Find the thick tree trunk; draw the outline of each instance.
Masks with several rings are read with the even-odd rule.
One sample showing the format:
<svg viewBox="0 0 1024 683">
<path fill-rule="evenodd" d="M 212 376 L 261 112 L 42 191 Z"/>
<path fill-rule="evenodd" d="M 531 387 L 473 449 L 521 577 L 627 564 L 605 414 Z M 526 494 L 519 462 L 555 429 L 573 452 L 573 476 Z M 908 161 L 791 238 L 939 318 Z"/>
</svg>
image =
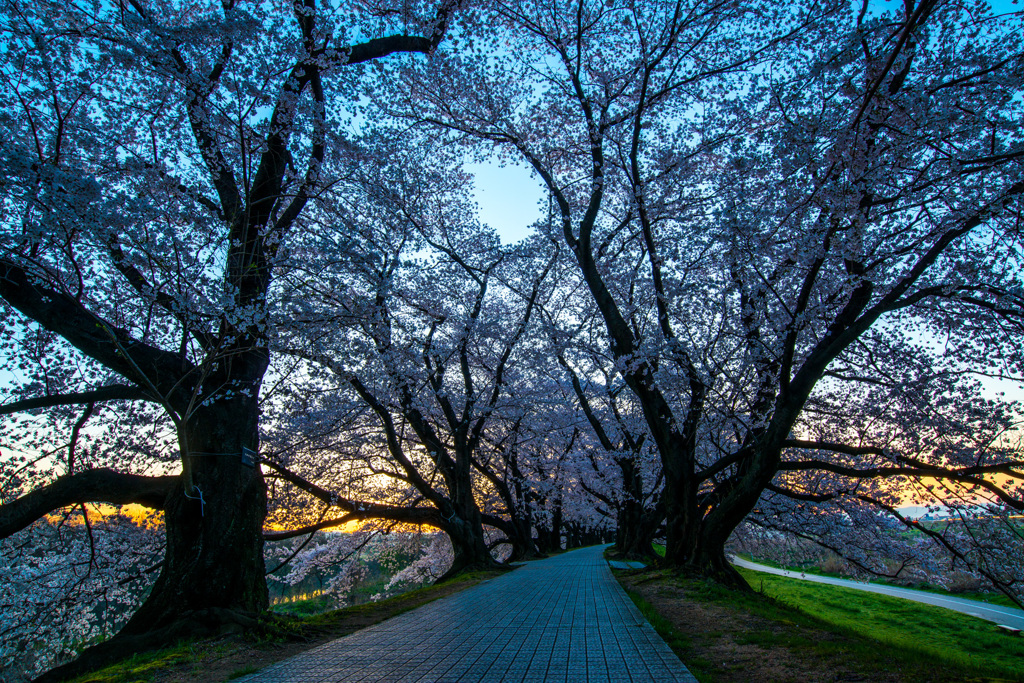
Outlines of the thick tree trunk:
<svg viewBox="0 0 1024 683">
<path fill-rule="evenodd" d="M 660 504 L 656 510 L 645 509 L 643 502 L 643 479 L 631 458 L 622 458 L 617 461 L 623 476 L 623 503 L 619 506 L 614 548 L 623 556 L 638 559 L 648 559 L 653 557 L 652 541 L 661 521 Z"/>
<path fill-rule="evenodd" d="M 561 544 L 560 539 L 557 534 L 548 528 L 538 525 L 536 528 L 537 532 L 536 547 L 540 553 L 548 554 L 553 552 L 557 552 L 561 550 Z"/>
<path fill-rule="evenodd" d="M 663 561 L 664 565 L 677 569 L 686 575 L 713 580 L 735 589 L 749 590 L 749 586 L 746 582 L 727 560 L 725 552 L 725 545 L 730 533 L 712 533 L 702 525 L 702 521 L 683 515 L 681 521 L 677 515 L 674 529 L 670 527 L 668 538 L 675 542 L 666 546 L 666 555 Z"/>
<path fill-rule="evenodd" d="M 268 608 L 268 595 L 264 574 L 262 527 L 266 512 L 266 491 L 261 475 L 237 471 L 237 466 L 223 465 L 207 468 L 201 480 L 202 501 L 195 499 L 200 494 L 195 490 L 189 495 L 183 482 L 171 494 L 165 511 L 167 546 L 163 568 L 148 598 L 124 628 L 123 633 L 139 633 L 161 628 L 195 612 L 211 608 L 234 610 L 254 615 Z"/>
<path fill-rule="evenodd" d="M 618 522 L 615 532 L 615 550 L 624 557 L 639 559 L 649 559 L 653 557 L 652 543 L 661 520 L 655 511 L 645 510 L 640 502 L 633 500 L 629 500 L 620 509 Z"/>
<path fill-rule="evenodd" d="M 693 548 L 689 559 L 680 568 L 686 574 L 705 579 L 711 579 L 730 588 L 746 591 L 752 590 L 749 585 L 727 559 L 724 547 L 726 539 L 720 539 L 716 538 L 699 543 Z"/>
<path fill-rule="evenodd" d="M 686 575 L 713 580 L 735 589 L 750 590 L 749 585 L 727 560 L 725 553 L 725 545 L 732 532 L 753 508 L 758 499 L 757 495 L 729 496 L 708 514 L 702 514 L 696 503 L 696 495 L 690 494 L 684 489 L 681 494 L 663 496 L 666 515 L 666 553 L 663 564 L 676 568 Z M 666 483 L 666 494 L 670 493 Z"/>
<path fill-rule="evenodd" d="M 575 525 L 568 525 L 566 532 L 566 549 L 568 550 L 578 548 L 583 545 L 579 528 Z"/>
<path fill-rule="evenodd" d="M 268 609 L 268 595 L 264 573 L 262 529 L 266 513 L 266 488 L 258 463 L 242 461 L 243 449 L 258 453 L 257 408 L 255 398 L 237 397 L 215 402 L 199 409 L 188 424 L 187 463 L 179 485 L 172 492 L 165 507 L 167 546 L 163 569 L 147 600 L 123 629 L 125 633 L 139 633 L 160 628 L 194 612 L 214 608 L 257 614 Z"/>
<path fill-rule="evenodd" d="M 543 553 L 554 553 L 559 552 L 563 549 L 562 544 L 563 529 L 561 501 L 555 501 L 551 517 L 551 523 L 549 527 L 539 525 L 535 525 L 537 532 L 537 539 L 536 544 L 539 551 Z M 540 507 L 546 506 L 546 500 L 540 499 Z"/>
<path fill-rule="evenodd" d="M 533 528 L 528 519 L 517 517 L 512 520 L 512 525 L 515 532 L 509 539 L 512 543 L 512 553 L 508 560 L 509 562 L 526 560 L 535 558 L 542 554 L 534 540 L 532 534 Z"/>
<path fill-rule="evenodd" d="M 66 680 L 145 650 L 166 646 L 183 638 L 212 636 L 256 626 L 258 614 L 267 610 L 269 602 L 264 572 L 262 527 L 266 514 L 266 487 L 257 461 L 249 465 L 242 461 L 242 447 L 258 453 L 257 406 L 254 390 L 252 398 L 239 395 L 198 408 L 188 425 L 185 470 L 169 494 L 164 507 L 167 545 L 162 569 L 146 600 L 114 638 L 84 651 L 75 661 L 47 672 L 36 681 L 43 683 Z"/>
<path fill-rule="evenodd" d="M 443 581 L 462 573 L 470 571 L 503 569 L 507 567 L 495 561 L 487 547 L 485 540 L 481 516 L 474 503 L 463 508 L 463 515 L 453 514 L 443 522 L 443 531 L 448 535 L 453 547 L 453 564 L 437 581 Z"/>
<path fill-rule="evenodd" d="M 692 477 L 685 477 L 665 466 L 665 482 L 662 498 L 665 515 L 666 549 L 664 563 L 669 566 L 684 566 L 695 551 L 701 519 L 696 504 L 696 497 L 689 482 Z"/>
</svg>

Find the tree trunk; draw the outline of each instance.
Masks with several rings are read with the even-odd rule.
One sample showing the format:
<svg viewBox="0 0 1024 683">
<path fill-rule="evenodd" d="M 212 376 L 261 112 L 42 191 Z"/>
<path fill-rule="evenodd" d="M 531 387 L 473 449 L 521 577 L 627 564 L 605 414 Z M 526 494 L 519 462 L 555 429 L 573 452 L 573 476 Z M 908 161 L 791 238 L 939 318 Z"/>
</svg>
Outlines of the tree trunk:
<svg viewBox="0 0 1024 683">
<path fill-rule="evenodd" d="M 691 492 L 690 478 L 672 471 L 669 467 L 664 467 L 665 483 L 662 495 L 665 515 L 666 547 L 664 563 L 670 566 L 684 566 L 694 554 L 701 518 L 697 509 L 695 492 Z"/>
<path fill-rule="evenodd" d="M 561 544 L 557 533 L 550 528 L 537 524 L 535 527 L 537 532 L 536 547 L 540 553 L 546 554 L 561 551 Z"/>
<path fill-rule="evenodd" d="M 565 549 L 568 550 L 578 548 L 584 546 L 583 534 L 583 530 L 579 523 L 574 522 L 564 525 L 566 538 L 565 545 Z"/>
<path fill-rule="evenodd" d="M 512 552 L 508 562 L 526 560 L 535 558 L 541 553 L 532 536 L 532 532 L 533 528 L 528 518 L 521 517 L 517 517 L 512 520 L 512 525 L 515 532 L 509 540 L 512 542 Z"/>
<path fill-rule="evenodd" d="M 687 575 L 699 578 L 710 579 L 735 589 L 750 590 L 749 585 L 727 560 L 725 552 L 725 544 L 731 532 L 723 534 L 710 532 L 704 525 L 702 520 L 676 515 L 675 525 L 670 525 L 667 538 L 673 541 L 666 545 L 666 555 L 663 561 L 664 565 L 675 568 Z"/>
<path fill-rule="evenodd" d="M 552 506 L 552 511 L 550 519 L 550 526 L 535 525 L 537 532 L 537 539 L 536 543 L 539 551 L 546 554 L 551 553 L 556 553 L 562 551 L 563 519 L 562 509 L 560 500 L 556 500 Z M 544 508 L 547 503 L 546 499 L 540 499 L 540 508 Z"/>
<path fill-rule="evenodd" d="M 452 565 L 437 581 L 444 581 L 464 572 L 482 570 L 491 570 L 507 568 L 494 560 L 485 542 L 481 516 L 474 503 L 462 516 L 453 513 L 443 524 L 443 530 L 448 536 L 453 546 L 453 560 Z"/>
<path fill-rule="evenodd" d="M 696 577 L 713 580 L 735 589 L 750 590 L 749 585 L 727 560 L 725 553 L 725 545 L 732 532 L 755 506 L 758 499 L 757 493 L 752 489 L 748 492 L 733 491 L 733 495 L 727 495 L 706 515 L 697 506 L 695 493 L 686 489 L 670 491 L 667 479 L 666 488 L 662 500 L 665 506 L 666 518 L 666 553 L 663 564 L 679 569 L 682 573 Z"/>
<path fill-rule="evenodd" d="M 704 579 L 711 579 L 730 588 L 737 590 L 748 591 L 752 590 L 749 585 L 727 559 L 724 547 L 726 539 L 705 539 L 694 547 L 688 560 L 680 568 L 685 574 Z"/>
<path fill-rule="evenodd" d="M 167 545 L 162 570 L 147 599 L 114 638 L 84 651 L 75 661 L 47 672 L 37 682 L 62 681 L 121 659 L 139 651 L 165 646 L 183 638 L 209 636 L 238 631 L 257 625 L 257 616 L 269 607 L 263 555 L 263 525 L 266 514 L 266 487 L 257 462 L 250 466 L 242 462 L 242 447 L 258 452 L 257 407 L 254 390 L 252 398 L 239 395 L 201 407 L 194 414 L 188 425 L 185 471 L 168 496 L 164 509 Z"/>
<path fill-rule="evenodd" d="M 653 538 L 661 521 L 661 515 L 657 510 L 646 510 L 643 504 L 643 479 L 631 458 L 620 458 L 617 462 L 623 474 L 623 503 L 619 506 L 614 548 L 623 556 L 642 560 L 652 558 L 654 554 L 652 547 Z"/>
<path fill-rule="evenodd" d="M 506 503 L 511 516 L 512 533 L 509 540 L 512 541 L 512 552 L 507 562 L 533 559 L 544 554 L 539 547 L 539 540 L 535 542 L 533 536 L 534 526 L 532 522 L 534 515 L 529 493 L 525 491 L 522 485 L 523 480 L 521 476 L 516 476 L 514 483 L 516 498 L 509 497 Z M 516 505 L 516 501 L 521 501 L 520 506 Z"/>
<path fill-rule="evenodd" d="M 125 633 L 137 633 L 163 627 L 190 613 L 212 608 L 257 613 L 267 610 L 269 601 L 264 572 L 262 531 L 266 513 L 266 488 L 258 463 L 243 463 L 242 448 L 258 453 L 257 403 L 255 397 L 236 396 L 201 407 L 188 424 L 187 463 L 180 483 L 169 496 L 165 510 L 167 545 L 164 565 L 149 597 L 124 628 Z"/>
<path fill-rule="evenodd" d="M 645 510 L 640 502 L 633 500 L 627 500 L 620 509 L 618 522 L 615 532 L 615 549 L 622 556 L 641 560 L 652 558 L 654 554 L 652 547 L 653 540 L 661 520 L 659 515 L 653 511 Z"/>
</svg>

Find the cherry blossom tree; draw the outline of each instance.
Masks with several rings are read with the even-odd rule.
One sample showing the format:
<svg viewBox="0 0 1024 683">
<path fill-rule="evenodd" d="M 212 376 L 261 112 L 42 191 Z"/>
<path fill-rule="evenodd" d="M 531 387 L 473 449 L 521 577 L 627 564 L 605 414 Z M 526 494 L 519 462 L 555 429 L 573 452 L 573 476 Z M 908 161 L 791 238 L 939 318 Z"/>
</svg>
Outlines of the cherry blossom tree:
<svg viewBox="0 0 1024 683">
<path fill-rule="evenodd" d="M 614 512 L 616 524 L 616 549 L 625 556 L 640 558 L 653 558 L 652 543 L 665 516 L 660 501 L 661 468 L 652 468 L 652 454 L 647 446 L 647 431 L 641 420 L 630 420 L 631 407 L 624 392 L 629 390 L 623 383 L 618 383 L 606 372 L 597 375 L 588 393 L 574 367 L 559 353 L 559 359 L 569 376 L 575 397 L 607 459 L 598 458 L 599 449 L 591 448 L 584 453 L 598 482 L 589 485 L 581 479 L 582 487 Z M 600 394 L 591 398 L 591 392 Z"/>
<path fill-rule="evenodd" d="M 612 356 L 640 403 L 663 464 L 670 561 L 705 564 L 712 560 L 728 571 L 721 548 L 704 550 L 695 537 L 701 523 L 696 501 L 699 478 L 694 474 L 697 431 L 707 387 L 695 357 L 673 328 L 654 228 L 665 219 L 650 215 L 641 187 L 651 173 L 644 167 L 663 147 L 648 152 L 650 140 L 685 142 L 684 133 L 674 133 L 671 123 L 718 88 L 740 86 L 751 67 L 761 67 L 786 38 L 814 39 L 814 23 L 834 8 L 826 6 L 814 13 L 765 4 L 741 5 L 658 3 L 635 5 L 577 2 L 566 7 L 528 2 L 494 5 L 501 39 L 516 45 L 500 69 L 478 68 L 470 57 L 451 57 L 448 69 L 410 70 L 405 78 L 410 96 L 386 105 L 393 115 L 432 124 L 442 130 L 503 146 L 529 163 L 551 192 L 555 212 L 554 237 L 564 240 L 606 325 Z M 653 381 L 665 349 L 668 363 L 682 379 L 680 403 Z M 457 89 L 451 79 L 468 70 L 479 87 Z M 656 296 L 637 291 L 634 282 L 648 278 Z M 632 263 L 649 261 L 649 278 Z M 464 94 L 452 103 L 449 92 Z"/>
<path fill-rule="evenodd" d="M 669 563 L 743 586 L 723 555 L 726 538 L 768 496 L 790 497 L 805 510 L 823 510 L 840 495 L 893 514 L 901 486 L 933 477 L 1016 511 L 1020 506 L 1020 453 L 987 440 L 1014 428 L 1015 405 L 986 402 L 971 378 L 985 373 L 1020 380 L 1019 196 L 1021 192 L 1021 17 L 962 2 L 908 2 L 890 14 L 870 5 L 676 2 L 619 4 L 578 1 L 565 6 L 542 2 L 495 3 L 495 41 L 512 46 L 498 67 L 459 54 L 430 71 L 412 66 L 402 76 L 408 97 L 390 99 L 384 108 L 393 116 L 431 126 L 455 144 L 493 146 L 530 164 L 550 192 L 560 232 L 603 320 L 610 357 L 639 403 L 662 463 Z M 899 393 L 916 408 L 885 415 L 888 429 L 871 420 Z M 831 401 L 848 408 L 845 423 L 819 418 L 818 404 Z M 984 430 L 968 438 L 976 411 L 988 409 Z M 924 420 L 942 406 L 943 428 Z M 949 418 L 962 426 L 944 433 Z M 851 519 L 847 509 L 832 518 Z"/>
<path fill-rule="evenodd" d="M 57 662 L 71 660 L 83 645 L 110 637 L 131 615 L 152 583 L 152 573 L 159 565 L 164 539 L 162 525 L 121 515 L 99 514 L 90 507 L 70 509 L 66 514 L 38 522 L 34 529 L 3 539 L 0 544 L 3 560 L 0 570 L 0 673 L 6 681 L 28 680 Z"/>
<path fill-rule="evenodd" d="M 259 451 L 259 393 L 269 360 L 269 315 L 277 256 L 328 177 L 329 150 L 344 142 L 344 103 L 358 97 L 358 65 L 399 53 L 432 53 L 444 36 L 456 3 L 403 5 L 397 13 L 383 4 L 322 7 L 310 0 L 264 3 L 144 1 L 62 3 L 8 0 L 2 14 L 4 136 L 2 141 L 4 218 L 0 243 L 0 295 L 4 312 L 4 346 L 13 367 L 21 366 L 3 404 L 3 414 L 64 406 L 85 406 L 72 420 L 68 457 L 40 461 L 40 478 L 4 483 L 0 535 L 7 537 L 52 510 L 82 502 L 138 503 L 164 511 L 167 535 L 166 559 L 150 595 L 116 640 L 93 653 L 162 642 L 174 635 L 267 608 L 262 547 L 266 487 L 253 455 Z M 115 459 L 76 464 L 73 444 L 101 401 L 147 401 L 159 407 L 181 475 L 153 476 L 137 462 L 122 470 Z M 34 365 L 22 352 L 33 338 L 57 351 Z"/>
<path fill-rule="evenodd" d="M 995 16 L 985 7 L 922 1 L 892 15 L 869 16 L 867 6 L 850 20 L 845 42 L 809 54 L 805 63 L 795 62 L 743 126 L 754 133 L 720 148 L 717 221 L 724 265 L 720 277 L 735 312 L 726 332 L 739 342 L 735 363 L 724 364 L 732 415 L 717 420 L 733 434 L 718 432 L 712 443 L 729 453 L 713 480 L 712 496 L 723 502 L 708 517 L 729 530 L 757 506 L 781 521 L 780 500 L 819 513 L 798 529 L 835 545 L 839 527 L 884 544 L 884 518 L 913 526 L 897 509 L 908 494 L 955 507 L 989 507 L 985 515 L 1007 530 L 1002 546 L 977 534 L 973 552 L 964 551 L 965 533 L 923 531 L 960 563 L 984 572 L 992 583 L 1020 601 L 1020 568 L 998 559 L 1022 540 L 1006 514 L 1024 509 L 1019 441 L 1012 437 L 1020 422 L 1020 403 L 988 396 L 978 377 L 1021 382 L 1020 196 L 1024 189 L 1020 160 L 1021 16 Z M 845 548 L 859 547 L 848 533 Z"/>
<path fill-rule="evenodd" d="M 529 524 L 520 525 L 502 450 L 513 446 L 517 406 L 508 389 L 519 382 L 519 346 L 525 340 L 552 261 L 551 248 L 530 244 L 511 249 L 502 248 L 496 236 L 473 222 L 463 176 L 435 172 L 422 163 L 423 149 L 389 137 L 364 137 L 350 176 L 323 198 L 323 228 L 308 231 L 296 245 L 296 258 L 305 262 L 286 283 L 291 289 L 278 343 L 282 354 L 302 359 L 316 383 L 296 389 L 321 394 L 315 413 L 303 405 L 296 419 L 331 424 L 342 410 L 360 412 L 358 427 L 336 432 L 324 426 L 288 427 L 283 434 L 322 433 L 329 436 L 314 447 L 305 439 L 301 449 L 280 452 L 288 458 L 270 459 L 269 467 L 293 485 L 345 510 L 344 518 L 373 517 L 412 524 L 429 524 L 446 532 L 453 547 L 452 574 L 471 567 L 496 567 L 485 539 L 484 525 L 500 529 L 516 548 L 515 555 L 529 554 L 532 545 Z M 332 480 L 321 477 L 326 464 L 345 474 Z M 483 512 L 480 504 L 489 498 L 491 510 Z"/>
<path fill-rule="evenodd" d="M 652 542 L 665 518 L 661 500 L 661 470 L 656 450 L 651 447 L 641 409 L 615 368 L 614 360 L 607 353 L 603 325 L 592 303 L 579 290 L 585 286 L 578 277 L 560 280 L 565 296 L 543 310 L 546 336 L 543 353 L 557 360 L 561 400 L 575 415 L 574 426 L 583 433 L 577 454 L 579 485 L 598 502 L 599 510 L 615 520 L 615 544 L 617 552 L 630 557 L 654 559 Z"/>
<path fill-rule="evenodd" d="M 889 544 L 896 526 L 1020 600 L 1020 514 L 1024 504 L 1019 403 L 993 395 L 993 382 L 1021 385 L 1024 290 L 1021 277 L 1023 18 L 959 0 L 908 0 L 891 11 L 865 4 L 643 0 L 512 0 L 481 4 L 479 22 L 458 27 L 459 51 L 437 53 L 457 3 L 319 7 L 314 2 L 194 5 L 166 2 L 4 3 L 3 214 L 0 242 L 4 421 L 0 536 L 7 539 L 53 511 L 90 502 L 138 503 L 165 513 L 166 550 L 153 591 L 116 639 L 93 657 L 232 621 L 246 623 L 267 605 L 263 538 L 294 539 L 350 521 L 374 519 L 439 528 L 444 534 L 410 576 L 494 565 L 493 548 L 507 542 L 516 556 L 602 538 L 612 517 L 643 546 L 664 517 L 669 565 L 744 587 L 725 557 L 725 542 L 742 521 L 806 537 L 878 572 L 877 556 L 924 557 Z M 459 166 L 467 154 L 525 161 L 548 190 L 552 215 L 529 241 L 510 248 L 477 221 Z M 898 508 L 910 497 L 943 505 L 956 519 L 943 526 L 913 524 Z M 293 574 L 350 551 L 348 540 L 302 551 Z M 268 478 L 277 527 L 265 532 Z M 394 69 L 360 69 L 387 56 Z"/>
</svg>

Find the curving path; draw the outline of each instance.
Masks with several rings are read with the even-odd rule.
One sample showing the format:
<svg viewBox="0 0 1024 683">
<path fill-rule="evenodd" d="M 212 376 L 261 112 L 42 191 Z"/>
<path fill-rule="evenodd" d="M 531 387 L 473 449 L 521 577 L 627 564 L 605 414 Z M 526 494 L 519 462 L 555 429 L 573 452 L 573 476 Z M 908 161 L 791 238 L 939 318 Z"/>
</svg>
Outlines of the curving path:
<svg viewBox="0 0 1024 683">
<path fill-rule="evenodd" d="M 833 585 L 902 598 L 946 608 L 1017 629 L 1024 630 L 1024 610 L 917 590 L 855 581 L 780 569 L 755 563 L 736 557 L 730 558 L 734 565 L 761 572 L 784 576 L 792 578 Z"/>
<path fill-rule="evenodd" d="M 248 683 L 312 683 L 350 681 L 372 681 L 436 683 L 467 682 L 570 683 L 619 682 L 697 683 L 692 675 L 647 622 L 614 579 L 603 557 L 604 546 L 580 549 L 543 560 L 529 562 L 514 571 L 271 666 L 258 673 L 236 680 Z"/>
</svg>

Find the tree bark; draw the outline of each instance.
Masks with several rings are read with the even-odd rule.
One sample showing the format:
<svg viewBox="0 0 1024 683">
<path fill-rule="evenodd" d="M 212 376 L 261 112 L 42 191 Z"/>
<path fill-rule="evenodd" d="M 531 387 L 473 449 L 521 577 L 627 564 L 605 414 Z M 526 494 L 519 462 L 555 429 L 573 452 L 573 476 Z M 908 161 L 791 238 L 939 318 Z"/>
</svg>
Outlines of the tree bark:
<svg viewBox="0 0 1024 683">
<path fill-rule="evenodd" d="M 442 530 L 448 535 L 453 547 L 453 564 L 437 581 L 443 581 L 465 572 L 483 570 L 508 569 L 494 560 L 485 541 L 481 515 L 473 502 L 472 508 L 462 512 L 464 516 L 454 513 L 442 521 Z"/>
<path fill-rule="evenodd" d="M 533 528 L 528 518 L 516 517 L 511 521 L 515 532 L 510 539 L 512 543 L 512 553 L 508 560 L 509 562 L 526 560 L 535 558 L 541 554 L 533 538 L 532 532 Z"/>
<path fill-rule="evenodd" d="M 644 508 L 643 478 L 632 458 L 617 458 L 617 463 L 623 475 L 623 498 L 618 510 L 617 526 L 615 532 L 615 549 L 623 556 L 642 560 L 653 558 L 652 542 L 663 517 L 663 507 L 660 502 L 651 509 Z"/>
<path fill-rule="evenodd" d="M 694 547 L 688 560 L 678 568 L 684 573 L 703 579 L 711 579 L 730 588 L 748 592 L 752 590 L 750 586 L 727 559 L 724 547 L 726 539 L 715 537 L 703 539 Z"/>
<path fill-rule="evenodd" d="M 195 612 L 212 608 L 257 613 L 267 610 L 269 602 L 264 573 L 262 528 L 266 514 L 266 487 L 258 464 L 246 465 L 241 456 L 243 447 L 258 452 L 257 403 L 254 390 L 253 397 L 238 396 L 214 402 L 199 409 L 188 425 L 188 449 L 185 472 L 168 497 L 164 510 L 167 541 L 166 556 L 162 570 L 148 598 L 123 629 L 124 634 L 136 634 L 164 627 Z"/>
<path fill-rule="evenodd" d="M 642 504 L 636 501 L 631 500 L 625 502 L 619 512 L 619 518 L 615 533 L 615 548 L 618 553 L 625 557 L 641 560 L 654 558 L 652 544 L 660 522 L 660 516 L 656 511 L 645 510 Z"/>
</svg>

